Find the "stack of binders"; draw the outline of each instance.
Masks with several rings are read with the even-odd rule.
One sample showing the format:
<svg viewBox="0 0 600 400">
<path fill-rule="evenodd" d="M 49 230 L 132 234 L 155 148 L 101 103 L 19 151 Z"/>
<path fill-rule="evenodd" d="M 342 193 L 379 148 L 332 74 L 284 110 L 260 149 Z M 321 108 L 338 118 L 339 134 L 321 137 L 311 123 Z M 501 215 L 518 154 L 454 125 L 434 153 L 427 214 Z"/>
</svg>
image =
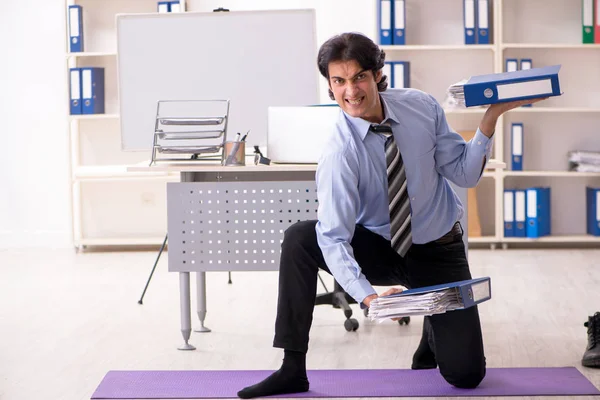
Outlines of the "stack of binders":
<svg viewBox="0 0 600 400">
<path fill-rule="evenodd" d="M 406 45 L 405 32 L 405 0 L 378 0 L 378 17 L 379 39 L 380 45 Z"/>
<path fill-rule="evenodd" d="M 378 321 L 394 318 L 399 318 L 408 316 L 441 314 L 450 311 L 468 308 L 485 301 L 491 299 L 491 281 L 489 277 L 480 278 L 407 290 L 397 294 L 379 297 L 371 302 L 368 312 L 368 316 L 371 320 Z"/>
<path fill-rule="evenodd" d="M 176 1 L 159 1 L 157 5 L 157 12 L 160 13 L 177 13 L 182 12 L 181 7 L 180 1 L 178 0 Z"/>
<path fill-rule="evenodd" d="M 561 65 L 539 68 L 534 68 L 527 70 L 490 74 L 475 76 L 451 85 L 448 89 L 448 94 L 456 103 L 467 107 L 483 105 L 556 96 L 561 95 L 558 73 Z"/>
<path fill-rule="evenodd" d="M 504 218 L 504 237 L 515 237 L 538 238 L 544 236 L 550 235 L 551 231 L 551 200 L 550 202 L 551 190 L 549 187 L 532 187 L 525 189 L 505 189 L 504 194 L 503 210 Z"/>
<path fill-rule="evenodd" d="M 463 10 L 464 34 L 465 32 L 464 40 L 466 45 L 485 44 L 491 44 L 490 35 L 491 31 L 490 26 L 489 0 L 463 0 Z"/>
<path fill-rule="evenodd" d="M 383 74 L 387 76 L 390 88 L 410 88 L 410 62 L 406 61 L 394 61 L 392 62 L 385 62 L 383 70 Z"/>
<path fill-rule="evenodd" d="M 582 44 L 600 44 L 600 0 L 582 0 Z"/>
<path fill-rule="evenodd" d="M 104 86 L 105 77 L 104 68 L 88 67 L 81 68 L 70 68 L 70 115 L 91 114 L 103 114 L 105 111 L 105 91 Z"/>
</svg>

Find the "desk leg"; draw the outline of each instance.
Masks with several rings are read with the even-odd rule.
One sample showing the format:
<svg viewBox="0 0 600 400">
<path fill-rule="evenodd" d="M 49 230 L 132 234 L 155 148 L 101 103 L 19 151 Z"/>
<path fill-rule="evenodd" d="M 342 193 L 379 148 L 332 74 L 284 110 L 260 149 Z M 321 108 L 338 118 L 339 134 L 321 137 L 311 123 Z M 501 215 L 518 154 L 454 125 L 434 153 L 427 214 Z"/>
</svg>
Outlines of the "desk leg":
<svg viewBox="0 0 600 400">
<path fill-rule="evenodd" d="M 190 272 L 179 272 L 180 284 L 180 298 L 181 320 L 181 331 L 185 344 L 177 348 L 180 350 L 195 350 L 196 348 L 188 343 L 191 333 L 191 319 L 190 276 Z"/>
<path fill-rule="evenodd" d="M 204 323 L 207 311 L 206 300 L 206 274 L 205 270 L 200 272 L 196 272 L 197 303 L 197 314 L 199 318 L 200 322 L 200 328 L 193 330 L 196 332 L 211 332 L 211 330 L 203 325 Z"/>
</svg>

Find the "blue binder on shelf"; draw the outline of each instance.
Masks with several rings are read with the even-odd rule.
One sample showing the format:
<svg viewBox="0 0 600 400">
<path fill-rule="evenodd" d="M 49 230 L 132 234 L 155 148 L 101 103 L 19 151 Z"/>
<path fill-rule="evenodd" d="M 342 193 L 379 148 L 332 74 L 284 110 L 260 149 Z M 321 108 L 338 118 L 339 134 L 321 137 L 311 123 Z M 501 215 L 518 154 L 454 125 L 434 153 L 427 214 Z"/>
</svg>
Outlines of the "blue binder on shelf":
<svg viewBox="0 0 600 400">
<path fill-rule="evenodd" d="M 463 15 L 464 29 L 465 45 L 471 45 L 476 44 L 476 0 L 463 0 Z"/>
<path fill-rule="evenodd" d="M 587 210 L 586 214 L 587 220 L 587 233 L 596 236 L 600 236 L 600 188 L 586 187 L 586 202 Z"/>
<path fill-rule="evenodd" d="M 526 228 L 526 208 L 527 204 L 526 199 L 526 194 L 525 190 L 515 190 L 514 199 L 515 200 L 514 207 L 515 214 L 514 217 L 514 237 L 527 237 Z"/>
<path fill-rule="evenodd" d="M 81 68 L 82 103 L 82 114 L 103 114 L 105 111 L 105 79 L 104 68 L 90 67 Z"/>
<path fill-rule="evenodd" d="M 157 12 L 160 13 L 166 13 L 170 12 L 170 2 L 168 1 L 159 1 L 157 4 Z"/>
<path fill-rule="evenodd" d="M 169 1 L 169 12 L 176 13 L 182 12 L 181 5 L 179 1 Z"/>
<path fill-rule="evenodd" d="M 84 52 L 83 29 L 82 7 L 79 5 L 70 5 L 68 8 L 68 13 L 69 19 L 68 23 L 69 29 L 69 52 Z"/>
<path fill-rule="evenodd" d="M 476 29 L 477 35 L 476 39 L 478 44 L 490 44 L 490 35 L 489 22 L 490 18 L 489 7 L 489 0 L 478 0 L 477 7 L 476 6 L 477 18 Z"/>
<path fill-rule="evenodd" d="M 509 189 L 505 189 L 504 192 L 503 213 L 504 225 L 504 237 L 515 237 L 514 214 L 514 190 Z"/>
<path fill-rule="evenodd" d="M 518 60 L 514 58 L 507 58 L 505 61 L 505 72 L 511 72 L 518 71 Z"/>
<path fill-rule="evenodd" d="M 71 68 L 69 77 L 70 99 L 70 115 L 78 115 L 82 114 L 81 88 L 81 68 Z"/>
<path fill-rule="evenodd" d="M 527 224 L 526 229 L 527 238 L 538 238 L 544 236 L 549 235 L 551 231 L 551 219 L 550 188 L 548 187 L 535 187 L 526 189 L 527 214 L 526 219 Z"/>
<path fill-rule="evenodd" d="M 529 70 L 481 75 L 472 77 L 467 82 L 463 84 L 464 99 L 466 107 L 530 99 L 557 96 L 561 95 L 558 73 L 561 67 L 560 65 L 555 65 L 541 68 L 533 68 Z"/>
<path fill-rule="evenodd" d="M 392 0 L 378 0 L 378 18 L 379 36 L 379 40 L 381 45 L 392 45 Z"/>
<path fill-rule="evenodd" d="M 524 131 L 522 123 L 512 123 L 511 128 L 511 166 L 513 171 L 523 171 L 523 143 L 524 145 L 523 135 Z"/>
<path fill-rule="evenodd" d="M 393 7 L 393 11 L 392 26 L 393 34 L 392 45 L 405 45 L 406 41 L 405 38 L 405 28 L 406 24 L 405 11 L 405 0 L 394 0 Z"/>
<path fill-rule="evenodd" d="M 397 61 L 392 63 L 393 71 L 392 75 L 393 77 L 392 84 L 392 88 L 410 88 L 410 62 L 399 62 Z"/>
</svg>

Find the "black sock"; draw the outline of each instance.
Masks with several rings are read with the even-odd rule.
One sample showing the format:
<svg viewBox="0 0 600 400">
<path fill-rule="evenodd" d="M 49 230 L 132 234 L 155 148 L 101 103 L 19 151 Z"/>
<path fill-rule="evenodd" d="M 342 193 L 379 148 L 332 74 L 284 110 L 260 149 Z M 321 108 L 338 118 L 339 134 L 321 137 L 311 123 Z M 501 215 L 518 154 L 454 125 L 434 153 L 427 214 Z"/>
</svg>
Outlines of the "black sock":
<svg viewBox="0 0 600 400">
<path fill-rule="evenodd" d="M 281 368 L 262 381 L 254 385 L 244 388 L 238 392 L 238 396 L 245 399 L 280 394 L 297 393 L 309 391 L 309 383 L 306 374 L 306 353 L 300 352 L 285 350 L 283 364 Z"/>
</svg>

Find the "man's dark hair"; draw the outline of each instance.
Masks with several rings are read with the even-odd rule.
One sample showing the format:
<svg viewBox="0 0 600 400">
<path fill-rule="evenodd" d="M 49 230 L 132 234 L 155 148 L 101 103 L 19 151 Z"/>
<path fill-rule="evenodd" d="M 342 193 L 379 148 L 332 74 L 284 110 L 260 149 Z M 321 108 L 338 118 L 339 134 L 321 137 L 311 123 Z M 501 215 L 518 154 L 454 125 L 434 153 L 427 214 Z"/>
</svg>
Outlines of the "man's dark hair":
<svg viewBox="0 0 600 400">
<path fill-rule="evenodd" d="M 321 74 L 329 81 L 329 76 L 328 67 L 331 62 L 355 60 L 364 70 L 370 70 L 376 76 L 377 71 L 384 67 L 385 57 L 385 52 L 378 47 L 370 38 L 358 33 L 344 33 L 335 36 L 326 41 L 320 48 L 318 54 L 318 67 Z M 377 85 L 380 92 L 386 91 L 387 85 L 387 76 L 383 75 L 382 79 Z M 333 92 L 329 89 L 329 97 L 334 100 Z"/>
</svg>

